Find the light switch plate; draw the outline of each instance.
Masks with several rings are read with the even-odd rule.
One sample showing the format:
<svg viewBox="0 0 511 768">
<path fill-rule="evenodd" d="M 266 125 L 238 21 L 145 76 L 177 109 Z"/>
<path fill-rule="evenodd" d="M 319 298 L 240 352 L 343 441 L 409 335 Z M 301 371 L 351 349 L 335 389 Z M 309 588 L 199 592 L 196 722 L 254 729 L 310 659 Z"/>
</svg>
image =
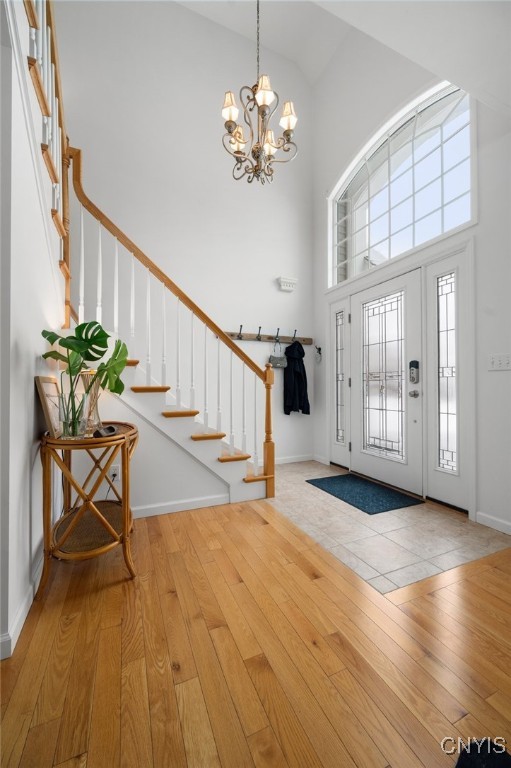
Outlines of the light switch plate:
<svg viewBox="0 0 511 768">
<path fill-rule="evenodd" d="M 511 353 L 490 353 L 489 358 L 489 371 L 507 371 L 511 370 Z"/>
</svg>

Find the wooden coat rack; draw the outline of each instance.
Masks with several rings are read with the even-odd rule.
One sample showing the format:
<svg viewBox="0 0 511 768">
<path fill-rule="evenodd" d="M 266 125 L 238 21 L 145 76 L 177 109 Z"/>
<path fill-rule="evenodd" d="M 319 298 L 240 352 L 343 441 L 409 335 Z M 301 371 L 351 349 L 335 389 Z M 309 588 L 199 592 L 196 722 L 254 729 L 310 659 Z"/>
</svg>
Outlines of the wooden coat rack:
<svg viewBox="0 0 511 768">
<path fill-rule="evenodd" d="M 293 337 L 289 336 L 281 336 L 278 329 L 275 335 L 261 334 L 261 327 L 259 327 L 258 333 L 243 333 L 242 330 L 243 326 L 241 324 L 238 332 L 226 332 L 226 335 L 235 340 L 242 341 L 253 341 L 264 342 L 289 344 L 295 341 L 299 342 L 303 345 L 313 345 L 313 339 L 309 337 L 296 336 L 296 329 Z"/>
</svg>

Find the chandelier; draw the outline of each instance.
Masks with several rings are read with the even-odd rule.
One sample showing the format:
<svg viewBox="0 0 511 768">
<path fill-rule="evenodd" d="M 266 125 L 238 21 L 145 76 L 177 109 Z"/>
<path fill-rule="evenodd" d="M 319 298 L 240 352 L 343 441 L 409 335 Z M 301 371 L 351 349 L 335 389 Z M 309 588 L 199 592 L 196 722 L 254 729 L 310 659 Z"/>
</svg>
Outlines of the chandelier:
<svg viewBox="0 0 511 768">
<path fill-rule="evenodd" d="M 269 75 L 259 73 L 260 46 L 259 37 L 260 18 L 259 7 L 259 0 L 257 0 L 257 82 L 253 87 L 241 86 L 239 96 L 243 112 L 243 120 L 249 130 L 245 138 L 243 125 L 237 123 L 239 111 L 232 91 L 226 92 L 222 113 L 226 131 L 222 140 L 224 148 L 234 159 L 233 177 L 237 180 L 246 177 L 250 184 L 255 178 L 263 184 L 267 181 L 273 182 L 274 164 L 289 162 L 297 155 L 297 146 L 292 140 L 297 119 L 292 101 L 285 101 L 279 125 L 284 129 L 282 135 L 276 139 L 270 125 L 271 119 L 279 104 L 278 94 L 272 90 Z"/>
</svg>

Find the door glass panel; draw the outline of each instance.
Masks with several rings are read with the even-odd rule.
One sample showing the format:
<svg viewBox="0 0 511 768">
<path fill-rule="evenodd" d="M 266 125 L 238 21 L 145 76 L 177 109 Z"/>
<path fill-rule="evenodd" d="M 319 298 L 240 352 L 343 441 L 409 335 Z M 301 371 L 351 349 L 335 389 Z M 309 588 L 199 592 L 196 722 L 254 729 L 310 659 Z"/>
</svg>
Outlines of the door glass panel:
<svg viewBox="0 0 511 768">
<path fill-rule="evenodd" d="M 344 363 L 345 333 L 344 309 L 336 313 L 336 441 L 341 444 L 345 444 L 345 367 Z"/>
<path fill-rule="evenodd" d="M 363 304 L 363 450 L 380 456 L 401 460 L 405 460 L 403 423 L 404 425 L 404 407 L 403 394 L 404 390 L 403 341 L 403 290 Z"/>
<path fill-rule="evenodd" d="M 438 441 L 438 468 L 451 472 L 457 472 L 457 408 L 456 375 L 456 312 L 455 273 L 451 272 L 437 279 L 437 319 L 438 341 L 438 424 L 439 428 Z"/>
</svg>

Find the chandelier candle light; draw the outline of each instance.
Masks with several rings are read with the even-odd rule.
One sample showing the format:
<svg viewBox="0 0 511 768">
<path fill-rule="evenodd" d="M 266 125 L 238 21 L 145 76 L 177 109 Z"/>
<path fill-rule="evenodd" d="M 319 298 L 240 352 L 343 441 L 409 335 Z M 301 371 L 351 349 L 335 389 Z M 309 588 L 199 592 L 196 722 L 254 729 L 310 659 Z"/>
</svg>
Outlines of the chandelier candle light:
<svg viewBox="0 0 511 768">
<path fill-rule="evenodd" d="M 232 91 L 226 92 L 222 111 L 226 132 L 223 137 L 223 145 L 226 150 L 235 160 L 233 171 L 233 177 L 238 180 L 246 176 L 250 184 L 255 178 L 263 184 L 267 181 L 273 182 L 274 163 L 284 163 L 294 159 L 297 153 L 297 146 L 292 140 L 297 119 L 292 101 L 285 101 L 279 125 L 283 128 L 283 135 L 275 139 L 273 130 L 269 128 L 271 119 L 279 104 L 278 94 L 272 90 L 269 76 L 265 74 L 259 75 L 259 29 L 260 25 L 259 0 L 257 0 L 257 82 L 253 87 L 242 86 L 239 94 L 243 112 L 243 119 L 249 130 L 249 137 L 245 138 L 242 125 L 237 123 L 239 111 Z M 280 157 L 276 154 L 281 151 Z"/>
</svg>

